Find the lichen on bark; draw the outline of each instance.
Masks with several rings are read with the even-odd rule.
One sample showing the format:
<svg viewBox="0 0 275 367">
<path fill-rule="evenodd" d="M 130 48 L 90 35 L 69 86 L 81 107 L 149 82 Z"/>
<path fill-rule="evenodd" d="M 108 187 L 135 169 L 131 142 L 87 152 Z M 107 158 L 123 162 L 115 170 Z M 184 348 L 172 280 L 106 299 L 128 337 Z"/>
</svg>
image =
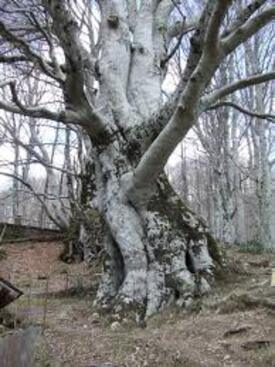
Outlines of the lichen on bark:
<svg viewBox="0 0 275 367">
<path fill-rule="evenodd" d="M 214 280 L 215 270 L 222 265 L 220 253 L 216 243 L 208 231 L 204 222 L 182 203 L 171 187 L 164 173 L 155 185 L 152 195 L 147 205 L 135 208 L 132 203 L 123 201 L 118 195 L 113 198 L 114 202 L 106 209 L 108 237 L 105 248 L 107 255 L 97 299 L 106 308 L 112 308 L 118 311 L 125 311 L 134 310 L 140 320 L 146 318 L 173 303 L 183 306 L 189 305 L 194 299 L 210 291 Z"/>
</svg>

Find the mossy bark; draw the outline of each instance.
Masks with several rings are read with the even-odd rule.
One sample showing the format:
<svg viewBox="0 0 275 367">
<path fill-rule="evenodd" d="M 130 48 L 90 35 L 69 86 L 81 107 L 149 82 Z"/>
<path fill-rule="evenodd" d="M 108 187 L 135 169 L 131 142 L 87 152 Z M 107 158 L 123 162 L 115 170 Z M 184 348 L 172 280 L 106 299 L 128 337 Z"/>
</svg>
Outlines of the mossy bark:
<svg viewBox="0 0 275 367">
<path fill-rule="evenodd" d="M 120 201 L 119 196 L 113 198 L 114 202 L 106 208 L 105 217 L 108 230 L 108 235 L 105 244 L 105 249 L 107 254 L 101 284 L 98 291 L 98 300 L 106 307 L 112 307 L 116 310 L 134 309 L 141 320 L 148 317 L 172 303 L 184 306 L 189 304 L 197 297 L 209 292 L 215 279 L 216 270 L 222 266 L 222 259 L 216 242 L 209 232 L 205 223 L 186 207 L 172 189 L 166 178 L 163 174 L 155 186 L 154 192 L 145 208 L 136 208 L 128 202 Z"/>
</svg>

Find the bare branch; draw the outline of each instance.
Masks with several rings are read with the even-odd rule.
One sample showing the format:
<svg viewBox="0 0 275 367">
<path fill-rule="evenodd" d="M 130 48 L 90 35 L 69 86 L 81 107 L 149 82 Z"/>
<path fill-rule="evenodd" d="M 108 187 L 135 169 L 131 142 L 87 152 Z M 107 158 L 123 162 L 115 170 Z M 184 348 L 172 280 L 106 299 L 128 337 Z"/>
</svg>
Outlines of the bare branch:
<svg viewBox="0 0 275 367">
<path fill-rule="evenodd" d="M 273 5 L 268 8 L 256 16 L 247 21 L 244 25 L 235 30 L 227 36 L 223 38 L 221 43 L 223 51 L 226 55 L 230 53 L 241 44 L 266 25 L 270 22 L 275 15 L 275 6 Z"/>
<path fill-rule="evenodd" d="M 40 194 L 36 193 L 36 192 L 32 186 L 27 182 L 20 177 L 17 176 L 13 174 L 5 172 L 0 172 L 0 176 L 1 175 L 15 179 L 25 186 L 35 197 L 41 204 L 44 208 L 47 215 L 52 222 L 57 225 L 58 228 L 62 229 L 66 229 L 68 226 L 68 224 L 63 221 L 61 217 L 55 218 L 53 217 L 50 209 L 42 198 Z"/>
<path fill-rule="evenodd" d="M 161 67 L 164 67 L 166 63 L 170 62 L 169 61 L 175 54 L 181 45 L 182 41 L 184 35 L 194 30 L 194 28 L 190 28 L 183 31 L 178 38 L 176 45 L 175 45 L 171 51 L 164 60 L 161 61 Z"/>
<path fill-rule="evenodd" d="M 1 20 L 0 23 L 0 35 L 6 40 L 14 46 L 22 51 L 26 58 L 30 60 L 39 65 L 42 71 L 47 75 L 59 81 L 60 81 L 54 73 L 48 62 L 44 60 L 41 56 L 31 49 L 31 47 L 26 43 L 24 39 L 19 37 L 13 33 L 9 31 L 5 25 Z"/>
<path fill-rule="evenodd" d="M 0 55 L 0 63 L 10 63 L 21 62 L 28 61 L 28 58 L 26 56 L 22 55 L 16 55 L 10 56 L 4 55 Z"/>
<path fill-rule="evenodd" d="M 254 75 L 245 79 L 240 80 L 231 84 L 225 86 L 215 91 L 209 95 L 203 98 L 202 97 L 201 103 L 202 109 L 207 108 L 211 105 L 213 104 L 220 99 L 221 99 L 237 91 L 248 87 L 254 85 L 263 83 L 275 79 L 275 72 L 269 72 L 271 73 L 260 74 Z"/>
<path fill-rule="evenodd" d="M 11 91 L 12 97 L 14 104 L 9 103 L 4 101 L 0 101 L 0 108 L 8 112 L 14 113 L 35 118 L 39 118 L 62 122 L 65 124 L 78 124 L 86 129 L 90 136 L 95 137 L 99 141 L 103 138 L 107 139 L 107 133 L 105 129 L 105 124 L 103 118 L 95 111 L 90 111 L 82 110 L 74 111 L 69 109 L 63 110 L 59 112 L 55 112 L 45 108 L 39 107 L 31 107 L 23 105 L 20 101 L 17 93 L 15 88 L 15 84 L 14 80 L 8 80 L 0 83 L 0 88 L 2 87 L 9 86 Z"/>
<path fill-rule="evenodd" d="M 219 30 L 226 13 L 227 9 L 231 2 L 231 0 L 225 0 L 223 1 L 217 1 L 210 18 L 209 21 L 205 38 L 205 49 L 207 49 L 209 53 L 210 52 L 217 51 L 214 49 L 218 47 L 219 37 Z"/>
<path fill-rule="evenodd" d="M 185 19 L 181 20 L 183 21 L 178 21 L 169 28 L 167 32 L 168 37 L 170 40 L 175 37 L 177 37 L 183 33 L 186 32 L 186 33 L 190 31 L 195 29 L 198 24 L 198 19 L 193 19 L 195 20 L 188 21 Z"/>
<path fill-rule="evenodd" d="M 229 29 L 226 30 L 224 36 L 227 36 L 240 28 L 256 11 L 268 1 L 266 0 L 254 0 L 241 11 L 240 12 L 235 20 L 232 24 Z"/>
<path fill-rule="evenodd" d="M 67 77 L 65 81 L 66 91 L 70 99 L 70 103 L 76 105 L 80 105 L 84 102 L 91 106 L 92 101 L 88 101 L 84 92 L 85 80 L 85 69 L 89 69 L 93 74 L 94 70 L 94 61 L 83 46 L 80 40 L 80 30 L 71 12 L 67 8 L 65 2 L 55 0 L 51 1 L 45 0 L 43 2 L 45 7 L 51 16 L 53 21 L 53 28 L 56 36 L 59 40 L 65 54 L 66 60 Z"/>
<path fill-rule="evenodd" d="M 250 111 L 242 107 L 235 103 L 227 101 L 223 101 L 218 103 L 217 103 L 208 107 L 206 111 L 213 110 L 223 107 L 231 107 L 246 115 L 260 119 L 264 119 L 269 121 L 273 123 L 275 123 L 275 115 L 262 113 L 258 113 L 256 112 Z"/>
</svg>

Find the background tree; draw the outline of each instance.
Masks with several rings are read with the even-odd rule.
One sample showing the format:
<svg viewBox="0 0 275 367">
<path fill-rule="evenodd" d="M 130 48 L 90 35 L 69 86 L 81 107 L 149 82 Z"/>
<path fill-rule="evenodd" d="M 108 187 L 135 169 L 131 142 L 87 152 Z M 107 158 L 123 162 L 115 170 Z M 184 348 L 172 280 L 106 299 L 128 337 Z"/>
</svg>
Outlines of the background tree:
<svg viewBox="0 0 275 367">
<path fill-rule="evenodd" d="M 274 128 L 268 115 L 272 112 L 272 102 L 273 97 L 271 84 L 262 84 L 245 89 L 227 99 L 227 105 L 220 104 L 220 108 L 203 115 L 194 129 L 192 139 L 194 140 L 197 134 L 200 142 L 197 149 L 194 143 L 184 143 L 185 156 L 184 154 L 185 170 L 189 172 L 186 185 L 196 191 L 189 203 L 198 213 L 206 219 L 214 236 L 224 242 L 231 243 L 242 243 L 253 240 L 266 249 L 270 249 L 271 243 L 272 200 L 271 196 L 272 186 L 272 162 L 274 142 Z M 232 55 L 228 62 L 215 76 L 215 84 L 226 84 L 225 78 L 241 77 L 247 73 L 253 73 L 268 71 L 272 66 L 272 40 L 274 33 L 272 27 L 267 27 L 248 41 Z M 248 112 L 254 109 L 253 104 L 256 100 L 261 100 L 256 109 L 264 114 L 265 120 L 259 116 L 244 114 L 241 110 L 229 108 L 226 106 L 249 106 Z M 177 189 L 183 192 L 181 186 L 182 167 L 179 165 L 171 174 L 174 178 Z M 190 167 L 191 163 L 187 156 L 191 148 L 193 155 L 198 153 L 196 174 Z M 264 38 L 267 42 L 258 42 Z M 199 197 L 200 206 L 196 205 Z M 206 173 L 202 174 L 206 169 Z"/>
</svg>

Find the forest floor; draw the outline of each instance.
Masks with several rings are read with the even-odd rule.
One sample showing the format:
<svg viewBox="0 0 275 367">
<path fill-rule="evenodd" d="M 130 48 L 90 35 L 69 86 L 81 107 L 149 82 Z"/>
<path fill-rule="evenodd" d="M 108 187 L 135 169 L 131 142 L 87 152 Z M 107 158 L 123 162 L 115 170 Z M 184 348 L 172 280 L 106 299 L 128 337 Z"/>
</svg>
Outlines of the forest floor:
<svg viewBox="0 0 275 367">
<path fill-rule="evenodd" d="M 145 327 L 139 327 L 127 319 L 118 319 L 118 315 L 101 314 L 93 304 L 96 286 L 100 273 L 100 266 L 89 267 L 82 264 L 66 265 L 59 260 L 59 255 L 62 250 L 62 244 L 53 242 L 28 243 L 3 245 L 7 256 L 0 263 L 0 276 L 6 277 L 25 294 L 7 308 L 25 324 L 42 324 L 44 328 L 44 343 L 39 356 L 41 366 L 91 367 L 103 363 L 110 363 L 118 367 L 175 367 L 181 366 L 192 367 L 199 366 L 212 367 L 226 366 L 261 367 L 275 367 L 275 288 L 270 286 L 271 280 L 271 264 L 275 262 L 275 256 L 270 254 L 254 254 L 247 252 L 240 252 L 236 246 L 227 250 L 228 262 L 228 272 L 216 285 L 212 294 L 204 298 L 202 302 L 197 304 L 191 312 L 176 308 L 171 308 L 151 318 Z"/>
</svg>

